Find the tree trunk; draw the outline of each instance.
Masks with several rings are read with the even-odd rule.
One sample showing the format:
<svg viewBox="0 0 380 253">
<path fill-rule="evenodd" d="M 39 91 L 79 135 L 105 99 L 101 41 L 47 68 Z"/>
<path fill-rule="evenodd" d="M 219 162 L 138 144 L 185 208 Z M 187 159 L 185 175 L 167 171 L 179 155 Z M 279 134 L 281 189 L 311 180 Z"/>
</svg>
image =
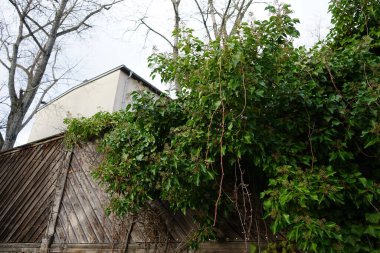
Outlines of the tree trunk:
<svg viewBox="0 0 380 253">
<path fill-rule="evenodd" d="M 4 143 L 4 139 L 2 134 L 0 131 L 0 152 L 1 150 L 1 149 Z"/>
<path fill-rule="evenodd" d="M 18 134 L 21 129 L 22 122 L 24 115 L 23 111 L 17 107 L 22 106 L 19 103 L 14 106 L 12 106 L 11 110 L 8 116 L 7 127 L 7 129 L 5 137 L 4 142 L 1 149 L 3 151 L 10 149 L 13 147 L 16 141 L 17 137 Z"/>
<path fill-rule="evenodd" d="M 176 34 L 174 38 L 173 49 L 173 58 L 175 59 L 178 57 L 179 53 L 178 47 L 179 39 L 179 34 L 178 34 L 180 27 L 180 19 L 179 10 L 180 0 L 172 0 L 173 7 L 175 16 L 175 23 L 174 28 L 176 32 Z M 177 78 L 175 78 L 174 83 L 174 90 L 178 92 L 180 88 L 179 89 L 179 84 Z"/>
</svg>

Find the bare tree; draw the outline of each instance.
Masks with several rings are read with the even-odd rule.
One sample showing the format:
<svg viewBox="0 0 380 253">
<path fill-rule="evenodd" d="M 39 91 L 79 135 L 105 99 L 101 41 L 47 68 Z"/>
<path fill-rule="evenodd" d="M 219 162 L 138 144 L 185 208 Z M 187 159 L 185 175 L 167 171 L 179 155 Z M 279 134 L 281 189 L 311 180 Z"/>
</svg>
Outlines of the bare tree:
<svg viewBox="0 0 380 253">
<path fill-rule="evenodd" d="M 193 18 L 201 23 L 202 30 L 201 33 L 205 35 L 206 40 L 211 41 L 219 38 L 224 39 L 232 35 L 236 34 L 247 13 L 254 3 L 269 3 L 264 1 L 259 2 L 251 0 L 227 0 L 223 1 L 207 0 L 192 0 L 192 8 L 193 13 L 190 14 Z M 171 49 L 173 58 L 178 57 L 178 46 L 179 34 L 175 33 L 173 37 L 167 36 L 164 32 L 157 29 L 147 21 L 150 16 L 146 13 L 139 17 L 136 22 L 137 24 L 133 31 L 137 30 L 142 26 L 147 29 L 147 36 L 150 33 L 154 33 L 167 42 Z M 174 30 L 177 31 L 180 29 L 180 24 L 183 22 L 182 15 L 189 15 L 187 8 L 180 10 L 181 0 L 170 0 L 172 5 L 174 25 Z M 174 83 L 174 89 L 178 90 L 179 88 L 177 83 Z M 188 22 L 185 26 L 189 26 Z M 162 2 L 168 2 L 168 0 Z"/>
<path fill-rule="evenodd" d="M 0 131 L 0 146 L 2 150 L 12 148 L 16 140 L 18 134 L 31 118 L 45 95 L 68 71 L 57 71 L 56 65 L 59 49 L 58 42 L 72 33 L 80 33 L 91 27 L 89 19 L 123 0 L 105 0 L 101 1 L 85 0 L 9 0 L 1 5 L 6 7 L 10 17 L 8 21 L 0 21 L 0 63 L 7 72 L 7 101 L 1 101 L 9 104 L 9 111 L 7 115 L 5 139 Z M 13 24 L 17 19 L 17 26 Z M 31 108 L 32 104 L 36 108 Z"/>
<path fill-rule="evenodd" d="M 193 18 L 201 22 L 204 31 L 203 32 L 209 41 L 219 38 L 224 38 L 235 34 L 246 16 L 248 11 L 253 8 L 253 4 L 267 4 L 271 1 L 236 0 L 226 0 L 222 1 L 208 0 L 192 0 L 193 6 L 192 10 L 196 13 L 192 13 Z M 137 20 L 137 27 L 144 25 L 149 31 L 158 35 L 170 44 L 173 49 L 175 45 L 176 37 L 173 38 L 173 43 L 169 38 L 146 22 L 147 14 Z M 185 12 L 188 10 L 179 10 L 180 0 L 170 0 L 173 6 L 174 28 L 178 30 L 180 27 L 181 16 L 190 14 Z"/>
</svg>

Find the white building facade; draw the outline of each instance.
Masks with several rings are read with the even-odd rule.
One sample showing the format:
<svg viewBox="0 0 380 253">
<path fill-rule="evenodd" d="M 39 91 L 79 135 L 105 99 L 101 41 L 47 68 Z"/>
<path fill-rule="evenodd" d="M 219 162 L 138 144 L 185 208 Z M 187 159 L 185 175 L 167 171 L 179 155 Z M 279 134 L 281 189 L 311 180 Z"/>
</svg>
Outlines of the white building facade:
<svg viewBox="0 0 380 253">
<path fill-rule="evenodd" d="M 65 125 L 62 121 L 66 118 L 75 117 L 90 117 L 100 111 L 114 112 L 125 108 L 127 104 L 131 102 L 131 93 L 135 91 L 149 90 L 159 95 L 160 91 L 124 65 L 122 65 L 98 76 L 84 82 L 74 87 L 40 108 L 35 115 L 35 120 L 29 138 L 28 142 L 39 140 L 65 131 Z"/>
</svg>

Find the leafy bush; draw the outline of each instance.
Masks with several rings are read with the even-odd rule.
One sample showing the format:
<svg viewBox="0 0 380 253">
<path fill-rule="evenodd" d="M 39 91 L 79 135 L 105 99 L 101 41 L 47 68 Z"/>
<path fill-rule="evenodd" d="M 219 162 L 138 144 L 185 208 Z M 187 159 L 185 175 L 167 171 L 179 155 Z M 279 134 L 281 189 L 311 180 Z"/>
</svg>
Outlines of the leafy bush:
<svg viewBox="0 0 380 253">
<path fill-rule="evenodd" d="M 299 34 L 295 27 L 298 20 L 291 18 L 289 6 L 267 8 L 272 15 L 268 20 L 258 21 L 253 25 L 243 25 L 238 35 L 206 44 L 192 35 L 190 30 L 182 31 L 179 47 L 181 54 L 176 60 L 162 53 L 150 56 L 150 65 L 154 68 L 153 75 L 160 74 L 164 82 L 176 80 L 182 88 L 175 100 L 144 93 L 135 95 L 134 103 L 125 110 L 114 114 L 100 113 L 89 119 L 68 119 L 67 142 L 99 138 L 99 148 L 106 158 L 94 174 L 113 196 L 111 210 L 121 215 L 131 211 L 137 211 L 153 199 L 167 200 L 174 211 L 203 210 L 199 217 L 205 226 L 211 227 L 218 217 L 218 210 L 227 210 L 238 201 L 231 187 L 241 175 L 249 186 L 249 191 L 260 195 L 273 232 L 286 234 L 289 241 L 296 249 L 308 252 L 373 252 L 380 247 L 379 179 L 380 153 L 380 58 L 374 50 L 379 44 L 372 32 L 362 35 L 362 25 L 354 39 L 346 39 L 343 47 L 341 43 L 344 28 L 339 20 L 337 8 L 346 8 L 341 1 L 332 1 L 331 8 L 335 24 L 326 42 L 321 42 L 309 51 L 303 47 L 295 48 L 292 42 Z M 380 8 L 374 1 L 364 1 L 376 11 Z M 363 22 L 360 18 L 354 22 Z"/>
</svg>

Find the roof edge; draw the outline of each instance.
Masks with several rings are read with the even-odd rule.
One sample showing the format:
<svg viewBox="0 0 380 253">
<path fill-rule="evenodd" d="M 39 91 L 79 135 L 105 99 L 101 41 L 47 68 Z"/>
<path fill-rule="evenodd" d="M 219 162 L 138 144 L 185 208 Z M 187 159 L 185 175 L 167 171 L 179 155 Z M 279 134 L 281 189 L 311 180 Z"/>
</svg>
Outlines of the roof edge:
<svg viewBox="0 0 380 253">
<path fill-rule="evenodd" d="M 124 65 L 121 65 L 116 68 L 121 70 L 125 73 L 129 75 L 138 81 L 142 82 L 142 83 L 152 91 L 158 95 L 161 95 L 163 92 L 153 85 L 147 81 L 139 75 Z"/>
<path fill-rule="evenodd" d="M 116 71 L 118 70 L 122 71 L 129 76 L 140 82 L 145 86 L 158 95 L 161 95 L 163 92 L 157 88 L 140 76 L 124 65 L 120 65 L 116 67 L 101 74 L 83 82 L 71 88 L 53 99 L 44 105 L 38 108 L 37 112 L 58 100 L 62 97 L 75 90 L 86 85 L 95 81 Z"/>
</svg>

